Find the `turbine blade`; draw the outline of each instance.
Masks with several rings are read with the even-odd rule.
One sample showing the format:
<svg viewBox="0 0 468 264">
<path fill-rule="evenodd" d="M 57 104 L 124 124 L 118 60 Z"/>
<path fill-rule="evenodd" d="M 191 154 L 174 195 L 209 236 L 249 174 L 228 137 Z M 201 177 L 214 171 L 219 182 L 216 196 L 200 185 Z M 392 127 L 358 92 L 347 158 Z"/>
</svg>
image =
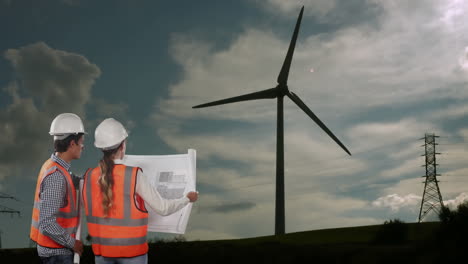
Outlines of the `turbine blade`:
<svg viewBox="0 0 468 264">
<path fill-rule="evenodd" d="M 199 108 L 208 107 L 212 106 L 225 104 L 238 102 L 252 100 L 265 99 L 269 99 L 276 98 L 279 93 L 277 88 L 273 88 L 261 91 L 247 94 L 239 96 L 229 98 L 215 101 L 191 107 L 194 108 Z"/>
<path fill-rule="evenodd" d="M 288 51 L 283 64 L 280 72 L 277 79 L 278 84 L 281 84 L 286 85 L 288 79 L 290 67 L 293 56 L 294 51 L 299 30 L 301 22 L 304 9 L 304 5 L 301 9 L 294 31 L 289 47 Z"/>
<path fill-rule="evenodd" d="M 286 94 L 288 95 L 287 96 L 300 108 L 313 120 L 334 140 L 341 148 L 351 156 L 351 154 L 345 146 L 341 142 L 323 123 L 305 104 L 297 95 L 291 92 Z"/>
</svg>

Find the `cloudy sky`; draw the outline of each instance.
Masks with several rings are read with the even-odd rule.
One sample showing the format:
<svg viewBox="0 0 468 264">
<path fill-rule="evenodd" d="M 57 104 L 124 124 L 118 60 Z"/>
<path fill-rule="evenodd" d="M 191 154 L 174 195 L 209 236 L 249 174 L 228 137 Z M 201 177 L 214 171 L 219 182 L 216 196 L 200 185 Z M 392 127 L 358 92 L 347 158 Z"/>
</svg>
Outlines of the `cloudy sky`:
<svg viewBox="0 0 468 264">
<path fill-rule="evenodd" d="M 446 203 L 454 206 L 468 198 L 468 15 L 468 3 L 461 0 L 310 0 L 170 1 L 0 0 L 0 129 L 0 192 L 18 199 L 0 199 L 0 205 L 19 210 L 22 217 L 0 214 L 3 247 L 27 247 L 34 189 L 38 171 L 53 149 L 48 130 L 53 117 L 62 112 L 74 112 L 83 118 L 88 133 L 83 158 L 72 162 L 72 170 L 80 175 L 89 167 L 95 167 L 101 154 L 93 146 L 95 126 L 105 118 L 113 117 L 125 124 L 130 132 L 128 154 L 166 154 L 185 153 L 190 147 L 197 150 L 197 185 L 200 197 L 193 210 L 185 236 L 190 240 L 241 238 L 274 234 L 276 102 L 272 100 L 253 101 L 201 109 L 191 109 L 194 105 L 274 87 L 301 5 L 306 6 L 289 77 L 289 89 L 298 95 L 352 152 L 351 158 L 289 99 L 285 99 L 285 168 L 286 232 L 378 224 L 389 219 L 398 218 L 407 222 L 417 221 L 423 188 L 424 163 L 421 137 L 427 132 L 439 135 L 437 148 L 441 191 Z"/>
</svg>

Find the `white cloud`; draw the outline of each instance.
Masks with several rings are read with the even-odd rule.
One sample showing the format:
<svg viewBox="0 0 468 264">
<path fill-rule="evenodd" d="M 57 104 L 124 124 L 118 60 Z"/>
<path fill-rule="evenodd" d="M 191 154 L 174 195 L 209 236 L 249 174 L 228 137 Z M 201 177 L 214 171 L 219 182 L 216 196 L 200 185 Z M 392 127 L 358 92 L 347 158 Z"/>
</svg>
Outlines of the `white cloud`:
<svg viewBox="0 0 468 264">
<path fill-rule="evenodd" d="M 417 205 L 421 203 L 421 196 L 420 196 L 413 194 L 409 194 L 404 196 L 400 196 L 397 194 L 392 194 L 379 198 L 372 202 L 372 205 L 376 207 L 387 207 L 391 209 L 393 211 L 397 211 L 404 207 L 411 207 L 415 208 Z"/>
<path fill-rule="evenodd" d="M 380 192 L 381 193 L 380 197 L 385 197 L 396 194 L 401 197 L 407 196 L 409 194 L 416 194 L 421 197 L 423 196 L 425 178 L 420 176 L 416 176 L 411 178 L 401 180 L 396 183 L 392 185 L 385 185 Z M 447 181 L 449 179 L 442 177 L 437 178 L 440 180 L 439 185 L 443 199 L 447 196 L 448 197 L 453 197 L 459 194 L 465 190 L 465 186 L 464 182 Z"/>
<path fill-rule="evenodd" d="M 453 199 L 448 200 L 444 200 L 444 205 L 448 207 L 453 210 L 454 210 L 458 207 L 457 206 L 463 203 L 468 201 L 468 193 L 462 192 L 464 193 L 460 193 L 458 196 Z"/>
<path fill-rule="evenodd" d="M 409 209 L 414 211 L 421 206 L 422 197 L 414 194 L 410 194 L 402 196 L 395 194 L 392 194 L 379 198 L 372 202 L 372 206 L 382 208 L 389 208 L 393 211 L 398 211 L 404 209 L 408 210 Z M 443 203 L 446 206 L 452 209 L 456 209 L 458 205 L 467 201 L 468 201 L 468 194 L 464 192 L 461 193 L 453 199 L 444 200 Z"/>
<path fill-rule="evenodd" d="M 462 24 L 467 21 L 465 16 L 468 9 L 468 5 L 466 1 L 460 0 L 447 0 L 445 1 L 439 1 L 437 6 L 439 13 L 440 11 L 439 17 L 439 21 L 445 25 L 447 30 L 455 34 L 462 34 L 464 33 L 457 31 L 463 29 Z"/>
</svg>

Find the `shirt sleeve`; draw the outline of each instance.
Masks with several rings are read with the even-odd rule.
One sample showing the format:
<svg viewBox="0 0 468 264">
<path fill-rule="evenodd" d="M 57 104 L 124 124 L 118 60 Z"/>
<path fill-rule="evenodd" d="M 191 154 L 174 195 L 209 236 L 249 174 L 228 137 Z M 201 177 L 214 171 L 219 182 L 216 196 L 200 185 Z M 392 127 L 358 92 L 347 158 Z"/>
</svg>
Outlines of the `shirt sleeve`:
<svg viewBox="0 0 468 264">
<path fill-rule="evenodd" d="M 62 227 L 56 222 L 56 216 L 60 209 L 65 203 L 67 192 L 67 185 L 66 180 L 59 172 L 55 172 L 44 179 L 41 185 L 41 190 L 40 197 L 41 201 L 39 207 L 40 211 L 39 220 L 39 230 L 45 235 L 49 237 L 57 243 L 69 248 L 73 249 L 76 240 Z"/>
<path fill-rule="evenodd" d="M 137 175 L 136 192 L 142 197 L 145 202 L 145 205 L 149 206 L 152 210 L 163 216 L 169 215 L 176 212 L 182 208 L 191 201 L 185 196 L 179 199 L 166 199 L 162 198 L 158 191 L 150 186 L 147 176 L 143 172 L 139 171 Z"/>
</svg>

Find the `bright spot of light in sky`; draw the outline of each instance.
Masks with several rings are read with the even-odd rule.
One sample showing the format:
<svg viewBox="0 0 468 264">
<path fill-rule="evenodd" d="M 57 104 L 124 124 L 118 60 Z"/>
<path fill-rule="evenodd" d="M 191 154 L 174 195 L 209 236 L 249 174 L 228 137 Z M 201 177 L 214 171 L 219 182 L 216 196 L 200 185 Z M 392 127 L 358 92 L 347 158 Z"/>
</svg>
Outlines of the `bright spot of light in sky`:
<svg viewBox="0 0 468 264">
<path fill-rule="evenodd" d="M 310 72 L 313 73 L 314 72 L 314 68 L 310 68 Z"/>
</svg>

